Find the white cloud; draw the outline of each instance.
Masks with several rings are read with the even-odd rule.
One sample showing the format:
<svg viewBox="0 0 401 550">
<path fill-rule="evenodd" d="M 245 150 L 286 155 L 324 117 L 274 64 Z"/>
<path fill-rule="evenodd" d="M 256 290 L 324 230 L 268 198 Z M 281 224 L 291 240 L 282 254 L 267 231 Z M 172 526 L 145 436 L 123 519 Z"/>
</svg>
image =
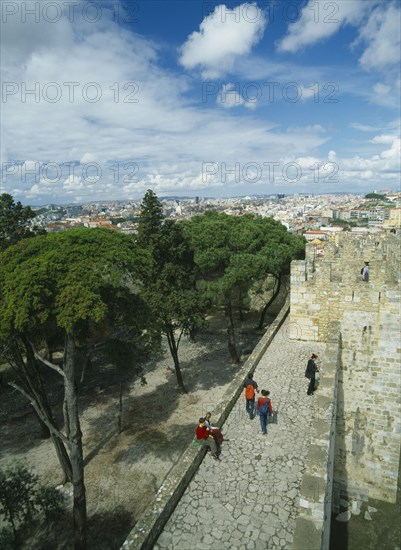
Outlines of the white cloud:
<svg viewBox="0 0 401 550">
<path fill-rule="evenodd" d="M 389 134 L 381 134 L 383 135 L 379 135 L 372 138 L 371 143 L 389 144 L 390 142 L 392 145 L 397 138 L 397 136 Z"/>
<path fill-rule="evenodd" d="M 299 87 L 300 87 L 300 92 L 301 100 L 305 100 L 310 98 L 312 97 L 316 98 L 316 90 L 315 90 L 313 85 L 310 85 L 310 87 L 305 87 L 305 86 L 301 84 Z"/>
<path fill-rule="evenodd" d="M 401 149 L 401 141 L 399 138 L 395 138 L 390 148 L 381 152 L 381 157 L 387 159 L 395 159 L 399 161 L 400 157 Z"/>
<path fill-rule="evenodd" d="M 22 164 L 21 169 L 27 171 L 25 172 L 37 171 L 39 168 L 40 164 L 38 161 L 30 160 L 24 160 L 26 161 Z"/>
<path fill-rule="evenodd" d="M 359 123 L 355 122 L 357 123 L 351 123 L 348 125 L 352 128 L 365 132 L 375 132 L 379 129 L 378 128 L 373 126 Z"/>
<path fill-rule="evenodd" d="M 217 98 L 216 103 L 228 109 L 233 107 L 244 106 L 250 109 L 256 108 L 257 102 L 257 97 L 251 98 L 250 96 L 248 100 L 245 100 L 241 92 L 236 90 L 236 85 L 231 83 L 222 85 L 221 91 Z"/>
<path fill-rule="evenodd" d="M 349 24 L 358 24 L 363 18 L 371 3 L 364 0 L 336 0 L 336 2 L 326 2 L 326 0 L 309 0 L 308 4 L 303 7 L 300 18 L 289 26 L 287 35 L 282 38 L 278 43 L 278 50 L 282 52 L 295 52 L 305 47 L 325 39 L 336 33 L 342 25 Z"/>
<path fill-rule="evenodd" d="M 85 152 L 81 159 L 80 158 L 80 163 L 83 164 L 95 162 L 99 161 L 99 158 L 97 154 L 90 152 Z"/>
<path fill-rule="evenodd" d="M 322 126 L 318 124 L 313 124 L 315 125 L 297 126 L 291 126 L 287 128 L 287 132 L 290 133 L 294 132 L 299 133 L 303 133 L 303 134 L 307 133 L 309 134 L 322 133 L 326 131 L 326 129 Z"/>
<path fill-rule="evenodd" d="M 374 92 L 379 95 L 387 95 L 391 90 L 390 86 L 380 83 L 378 83 L 373 86 L 373 88 Z"/>
<path fill-rule="evenodd" d="M 399 66 L 401 49 L 400 42 L 400 30 L 401 8 L 397 2 L 382 2 L 378 0 L 339 0 L 329 3 L 324 0 L 309 0 L 308 4 L 303 7 L 300 18 L 289 25 L 287 34 L 278 42 L 277 47 L 279 52 L 296 52 L 304 47 L 312 45 L 328 38 L 338 32 L 341 27 L 348 24 L 358 28 L 359 32 L 358 37 L 351 46 L 362 44 L 366 47 L 358 61 L 365 70 L 377 69 L 382 70 L 392 66 Z M 387 94 L 386 87 L 379 87 L 375 92 L 379 94 Z"/>
<path fill-rule="evenodd" d="M 69 191 L 74 191 L 83 189 L 84 186 L 81 177 L 71 175 L 64 181 L 63 186 L 64 190 Z"/>
<path fill-rule="evenodd" d="M 213 13 L 205 17 L 200 26 L 200 30 L 191 34 L 181 48 L 180 53 L 180 63 L 187 69 L 193 69 L 200 66 L 203 78 L 216 78 L 221 75 L 228 73 L 232 68 L 236 58 L 248 54 L 254 45 L 258 43 L 262 37 L 266 24 L 266 19 L 261 9 L 254 3 L 244 3 L 231 10 L 223 4 L 216 7 Z"/>
<path fill-rule="evenodd" d="M 298 165 L 303 169 L 311 169 L 312 166 L 316 165 L 316 163 L 319 163 L 319 158 L 309 156 L 311 157 L 298 157 L 295 162 Z"/>
<path fill-rule="evenodd" d="M 28 196 L 37 196 L 43 194 L 43 190 L 38 184 L 34 184 L 30 189 L 28 193 Z"/>
<path fill-rule="evenodd" d="M 366 24 L 360 30 L 358 41 L 368 44 L 360 59 L 361 66 L 366 70 L 377 69 L 383 69 L 392 65 L 397 65 L 399 68 L 401 47 L 400 42 L 400 35 L 401 31 L 400 27 L 401 11 L 399 4 L 391 3 L 385 4 L 386 8 L 383 10 L 383 3 L 372 12 Z"/>
<path fill-rule="evenodd" d="M 391 143 L 391 148 L 380 151 L 379 154 L 374 154 L 370 157 L 362 158 L 358 155 L 350 158 L 340 158 L 338 161 L 340 168 L 346 170 L 356 170 L 360 172 L 372 171 L 376 178 L 380 179 L 383 174 L 390 171 L 393 172 L 398 172 L 398 178 L 399 180 L 400 160 L 400 139 L 396 136 L 378 136 L 371 141 L 372 143 L 381 144 L 386 144 Z"/>
</svg>

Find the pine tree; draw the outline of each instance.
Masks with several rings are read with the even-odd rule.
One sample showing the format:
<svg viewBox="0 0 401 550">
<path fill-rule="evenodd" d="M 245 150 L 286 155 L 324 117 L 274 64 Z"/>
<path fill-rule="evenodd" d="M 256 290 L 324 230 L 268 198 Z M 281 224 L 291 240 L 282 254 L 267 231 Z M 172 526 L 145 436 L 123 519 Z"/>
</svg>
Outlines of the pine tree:
<svg viewBox="0 0 401 550">
<path fill-rule="evenodd" d="M 147 247 L 152 245 L 157 239 L 160 230 L 164 220 L 163 209 L 162 205 L 156 194 L 151 190 L 149 189 L 144 196 L 141 205 L 141 210 L 139 218 L 138 231 L 138 243 L 142 246 Z"/>
</svg>

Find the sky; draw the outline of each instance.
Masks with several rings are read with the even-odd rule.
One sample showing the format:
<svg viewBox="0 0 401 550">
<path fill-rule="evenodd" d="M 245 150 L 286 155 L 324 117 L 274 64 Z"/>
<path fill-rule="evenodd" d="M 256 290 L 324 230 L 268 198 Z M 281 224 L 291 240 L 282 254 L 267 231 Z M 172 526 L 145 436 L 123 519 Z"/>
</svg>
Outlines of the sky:
<svg viewBox="0 0 401 550">
<path fill-rule="evenodd" d="M 387 189 L 400 190 L 400 50 L 401 6 L 400 0 L 268 0 L 255 2 L 90 0 L 1 1 L 1 64 L 2 90 L 1 113 L 1 190 L 25 204 L 37 205 L 140 199 L 149 188 L 159 196 L 222 197 L 262 194 L 327 193 L 345 192 L 358 193 Z"/>
</svg>

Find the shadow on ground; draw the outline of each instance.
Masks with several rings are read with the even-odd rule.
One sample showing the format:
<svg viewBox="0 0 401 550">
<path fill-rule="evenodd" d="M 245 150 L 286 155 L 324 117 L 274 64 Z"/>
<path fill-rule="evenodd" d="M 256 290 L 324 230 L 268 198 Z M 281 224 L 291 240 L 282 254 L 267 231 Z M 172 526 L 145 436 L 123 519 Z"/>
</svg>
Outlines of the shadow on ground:
<svg viewBox="0 0 401 550">
<path fill-rule="evenodd" d="M 87 550 L 109 550 L 120 547 L 126 538 L 126 534 L 132 524 L 135 520 L 132 514 L 121 507 L 117 507 L 109 512 L 97 513 L 93 514 L 88 517 Z M 21 542 L 19 546 L 19 550 L 73 550 L 74 544 L 72 522 L 72 514 L 68 511 L 58 521 L 54 521 L 46 525 L 40 524 L 36 524 L 32 528 L 21 531 L 19 538 Z"/>
</svg>

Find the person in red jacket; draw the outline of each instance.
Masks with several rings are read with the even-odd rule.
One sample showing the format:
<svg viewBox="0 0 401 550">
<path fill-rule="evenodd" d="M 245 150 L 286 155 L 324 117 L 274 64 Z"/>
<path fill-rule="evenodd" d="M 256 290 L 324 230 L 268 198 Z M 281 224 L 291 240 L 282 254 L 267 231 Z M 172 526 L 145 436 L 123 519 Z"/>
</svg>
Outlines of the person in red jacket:
<svg viewBox="0 0 401 550">
<path fill-rule="evenodd" d="M 196 437 L 198 441 L 201 445 L 208 446 L 210 447 L 212 456 L 215 460 L 219 460 L 217 453 L 217 448 L 215 440 L 211 434 L 210 429 L 206 425 L 205 418 L 201 417 L 198 424 L 196 432 Z"/>
<path fill-rule="evenodd" d="M 256 409 L 257 414 L 259 414 L 261 427 L 263 436 L 267 434 L 267 415 L 271 416 L 274 414 L 270 398 L 269 399 L 270 392 L 266 390 L 261 390 L 261 397 L 259 397 L 257 402 Z"/>
<path fill-rule="evenodd" d="M 216 443 L 218 447 L 220 447 L 223 440 L 223 435 L 221 431 L 218 427 L 214 426 L 211 425 L 211 412 L 207 412 L 205 416 L 205 423 L 211 434 L 215 440 Z"/>
</svg>

